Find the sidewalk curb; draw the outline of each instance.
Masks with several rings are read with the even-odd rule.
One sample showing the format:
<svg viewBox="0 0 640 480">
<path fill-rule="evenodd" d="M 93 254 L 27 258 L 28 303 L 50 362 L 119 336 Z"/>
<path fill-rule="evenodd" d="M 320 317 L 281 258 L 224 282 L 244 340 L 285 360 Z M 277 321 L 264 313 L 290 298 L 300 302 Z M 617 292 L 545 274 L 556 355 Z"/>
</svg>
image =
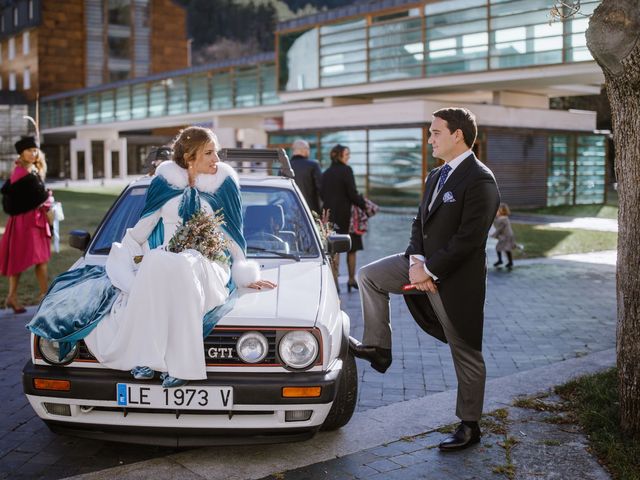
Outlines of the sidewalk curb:
<svg viewBox="0 0 640 480">
<path fill-rule="evenodd" d="M 205 448 L 183 452 L 161 458 L 74 477 L 74 479 L 153 478 L 157 480 L 172 478 L 200 478 L 236 480 L 261 478 L 277 472 L 285 471 L 344 456 L 401 439 L 425 433 L 458 421 L 454 414 L 456 391 L 451 390 L 419 398 L 356 413 L 350 423 L 337 432 L 322 432 L 308 441 L 283 445 Z M 545 392 L 576 377 L 597 372 L 615 366 L 615 347 L 581 357 L 487 381 L 484 412 L 489 412 L 510 405 L 516 397 L 532 395 Z M 251 463 L 246 462 L 249 452 L 251 456 Z"/>
</svg>

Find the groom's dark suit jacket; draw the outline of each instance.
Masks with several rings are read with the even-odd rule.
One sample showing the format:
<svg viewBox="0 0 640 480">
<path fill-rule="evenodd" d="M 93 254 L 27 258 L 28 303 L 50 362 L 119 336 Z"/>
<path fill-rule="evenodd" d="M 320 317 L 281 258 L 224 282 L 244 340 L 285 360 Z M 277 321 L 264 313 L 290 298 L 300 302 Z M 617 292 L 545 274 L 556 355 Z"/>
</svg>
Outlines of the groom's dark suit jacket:
<svg viewBox="0 0 640 480">
<path fill-rule="evenodd" d="M 481 351 L 486 283 L 486 257 L 485 250 L 488 231 L 495 217 L 499 205 L 500 197 L 492 172 L 471 154 L 454 170 L 437 196 L 431 209 L 428 208 L 433 193 L 437 185 L 441 167 L 431 171 L 427 178 L 425 193 L 413 222 L 410 243 L 404 255 L 420 254 L 426 258 L 426 266 L 438 279 L 438 290 L 448 316 L 460 336 L 473 348 Z M 405 300 L 414 319 L 428 333 L 446 342 L 443 330 L 426 296 L 422 295 L 404 295 Z"/>
</svg>

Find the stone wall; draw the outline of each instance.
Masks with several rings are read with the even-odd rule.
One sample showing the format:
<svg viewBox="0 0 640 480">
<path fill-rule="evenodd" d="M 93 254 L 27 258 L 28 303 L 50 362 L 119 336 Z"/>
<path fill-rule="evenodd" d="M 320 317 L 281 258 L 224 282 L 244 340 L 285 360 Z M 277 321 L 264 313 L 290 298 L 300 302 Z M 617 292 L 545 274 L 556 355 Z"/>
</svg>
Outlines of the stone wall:
<svg viewBox="0 0 640 480">
<path fill-rule="evenodd" d="M 151 66 L 150 73 L 155 73 L 189 67 L 189 58 L 186 21 L 186 10 L 171 0 L 154 0 L 150 6 L 151 22 Z"/>
<path fill-rule="evenodd" d="M 85 43 L 84 6 L 83 0 L 66 0 L 62 2 L 54 2 L 48 1 L 42 2 L 42 24 L 37 33 L 37 43 L 38 47 L 40 96 L 81 88 L 85 87 L 85 60 L 86 54 Z"/>
</svg>

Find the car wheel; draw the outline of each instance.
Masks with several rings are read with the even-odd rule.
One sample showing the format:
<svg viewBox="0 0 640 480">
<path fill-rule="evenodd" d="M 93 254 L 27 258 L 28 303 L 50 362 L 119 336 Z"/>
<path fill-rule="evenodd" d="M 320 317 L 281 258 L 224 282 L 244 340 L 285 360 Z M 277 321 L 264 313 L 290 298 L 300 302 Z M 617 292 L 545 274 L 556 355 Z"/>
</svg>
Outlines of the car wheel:
<svg viewBox="0 0 640 480">
<path fill-rule="evenodd" d="M 358 385 L 357 370 L 355 359 L 352 353 L 348 351 L 344 361 L 343 367 L 338 384 L 336 397 L 328 415 L 321 427 L 321 430 L 329 431 L 338 429 L 347 424 L 353 415 L 356 406 Z"/>
</svg>

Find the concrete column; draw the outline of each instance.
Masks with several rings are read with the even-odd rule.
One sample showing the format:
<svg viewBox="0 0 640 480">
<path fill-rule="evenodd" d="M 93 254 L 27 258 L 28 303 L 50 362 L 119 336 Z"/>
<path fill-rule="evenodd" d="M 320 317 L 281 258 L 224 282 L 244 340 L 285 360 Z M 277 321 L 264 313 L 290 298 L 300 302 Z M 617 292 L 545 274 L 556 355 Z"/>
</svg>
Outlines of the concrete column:
<svg viewBox="0 0 640 480">
<path fill-rule="evenodd" d="M 125 137 L 108 139 L 104 141 L 105 172 L 105 178 L 109 179 L 113 177 L 112 168 L 112 156 L 114 151 L 118 151 L 119 155 L 119 178 L 126 178 L 127 174 L 127 141 Z"/>
<path fill-rule="evenodd" d="M 93 164 L 92 155 L 91 140 L 87 140 L 87 146 L 84 153 L 85 176 L 85 180 L 93 180 Z"/>
<path fill-rule="evenodd" d="M 70 144 L 70 160 L 71 180 L 78 180 L 78 152 L 83 152 L 85 156 L 85 179 L 93 179 L 93 172 L 91 158 L 91 141 L 88 139 L 71 139 Z"/>
<path fill-rule="evenodd" d="M 106 140 L 108 141 L 104 141 L 103 146 L 104 170 L 104 179 L 112 179 L 112 151 L 110 141 Z"/>
<path fill-rule="evenodd" d="M 127 150 L 127 141 L 126 137 L 122 137 L 118 139 L 119 163 L 119 178 L 125 179 L 128 173 L 127 168 L 128 163 Z"/>
</svg>

